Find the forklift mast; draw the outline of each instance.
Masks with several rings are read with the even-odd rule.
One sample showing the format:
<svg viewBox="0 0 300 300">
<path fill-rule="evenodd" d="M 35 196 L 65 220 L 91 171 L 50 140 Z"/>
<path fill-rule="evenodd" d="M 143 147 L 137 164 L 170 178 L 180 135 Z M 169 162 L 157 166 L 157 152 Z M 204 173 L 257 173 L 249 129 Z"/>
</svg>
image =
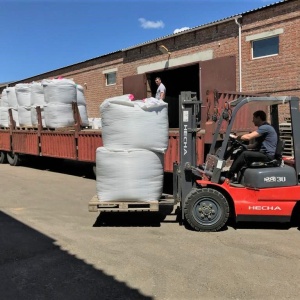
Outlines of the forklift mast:
<svg viewBox="0 0 300 300">
<path fill-rule="evenodd" d="M 196 92 L 185 91 L 180 93 L 179 100 L 179 129 L 180 139 L 179 152 L 180 164 L 175 163 L 173 172 L 174 176 L 174 198 L 177 202 L 185 199 L 188 193 L 190 193 L 195 184 L 195 180 L 192 171 L 192 167 L 196 166 L 197 159 L 196 144 L 196 136 L 200 122 L 200 107 L 201 101 L 198 100 Z"/>
<path fill-rule="evenodd" d="M 299 127 L 300 121 L 300 107 L 299 109 L 300 102 L 298 97 L 291 97 L 290 106 L 290 112 L 292 124 L 292 129 L 293 143 L 294 151 L 295 169 L 298 176 L 298 180 L 300 180 L 300 134 L 296 133 Z"/>
</svg>

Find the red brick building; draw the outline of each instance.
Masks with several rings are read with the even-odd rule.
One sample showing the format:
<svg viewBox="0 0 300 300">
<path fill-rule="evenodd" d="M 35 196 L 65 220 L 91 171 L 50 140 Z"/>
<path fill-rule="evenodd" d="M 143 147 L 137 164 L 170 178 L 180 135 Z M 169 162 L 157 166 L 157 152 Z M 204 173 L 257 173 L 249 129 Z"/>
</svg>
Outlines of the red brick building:
<svg viewBox="0 0 300 300">
<path fill-rule="evenodd" d="M 19 82 L 28 82 L 60 76 L 71 78 L 77 83 L 85 87 L 85 91 L 89 117 L 99 117 L 99 105 L 106 98 L 126 93 L 133 93 L 137 99 L 153 95 L 156 89 L 154 78 L 159 75 L 167 88 L 167 103 L 176 110 L 178 98 L 180 91 L 196 91 L 203 100 L 207 89 L 239 91 L 255 93 L 265 93 L 277 95 L 291 95 L 300 96 L 300 0 L 286 0 L 270 5 L 200 26 L 125 49 L 121 50 L 19 81 L 9 84 L 12 86 Z"/>
</svg>

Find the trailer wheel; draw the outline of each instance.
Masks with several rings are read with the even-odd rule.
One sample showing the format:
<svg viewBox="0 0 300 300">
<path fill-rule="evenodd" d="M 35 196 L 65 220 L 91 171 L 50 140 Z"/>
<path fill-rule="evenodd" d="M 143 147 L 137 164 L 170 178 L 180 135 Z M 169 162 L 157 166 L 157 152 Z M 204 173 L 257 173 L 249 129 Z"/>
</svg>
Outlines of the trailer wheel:
<svg viewBox="0 0 300 300">
<path fill-rule="evenodd" d="M 19 155 L 15 153 L 10 152 L 8 153 L 7 154 L 7 159 L 8 163 L 12 166 L 16 166 L 20 165 L 20 160 Z"/>
<path fill-rule="evenodd" d="M 5 152 L 1 151 L 0 152 L 0 164 L 3 164 L 7 162 L 7 157 Z"/>
<path fill-rule="evenodd" d="M 185 218 L 191 227 L 197 231 L 217 231 L 221 229 L 226 223 L 228 219 L 229 215 L 229 207 L 228 203 L 226 199 L 221 193 L 216 190 L 209 188 L 204 188 L 202 189 L 193 189 L 187 196 L 184 205 L 184 212 Z"/>
</svg>

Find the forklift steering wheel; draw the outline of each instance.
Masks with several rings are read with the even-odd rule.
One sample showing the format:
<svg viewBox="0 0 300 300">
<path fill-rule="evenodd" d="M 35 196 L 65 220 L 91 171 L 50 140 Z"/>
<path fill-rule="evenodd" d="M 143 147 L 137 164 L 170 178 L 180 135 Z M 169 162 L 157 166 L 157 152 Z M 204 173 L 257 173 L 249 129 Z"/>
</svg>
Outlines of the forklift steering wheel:
<svg viewBox="0 0 300 300">
<path fill-rule="evenodd" d="M 242 141 L 236 139 L 231 133 L 229 136 L 231 141 L 233 142 L 233 145 L 237 145 L 243 147 L 244 150 L 247 150 L 247 146 L 241 142 Z"/>
</svg>

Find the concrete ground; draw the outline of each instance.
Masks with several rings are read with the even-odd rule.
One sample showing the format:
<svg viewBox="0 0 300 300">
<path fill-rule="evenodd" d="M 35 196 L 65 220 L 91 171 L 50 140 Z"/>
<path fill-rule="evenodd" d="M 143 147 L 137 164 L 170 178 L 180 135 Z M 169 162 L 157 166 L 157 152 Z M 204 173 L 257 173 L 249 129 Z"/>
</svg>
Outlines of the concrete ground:
<svg viewBox="0 0 300 300">
<path fill-rule="evenodd" d="M 299 228 L 273 224 L 245 224 L 230 226 L 223 231 L 215 233 L 200 233 L 189 230 L 177 222 L 175 214 L 171 214 L 163 221 L 156 215 L 143 214 L 109 215 L 88 212 L 88 202 L 96 192 L 96 183 L 91 173 L 84 165 L 52 160 L 45 163 L 41 161 L 18 167 L 0 164 L 0 299 L 35 299 L 171 299 L 299 299 L 300 291 L 300 235 Z"/>
</svg>

